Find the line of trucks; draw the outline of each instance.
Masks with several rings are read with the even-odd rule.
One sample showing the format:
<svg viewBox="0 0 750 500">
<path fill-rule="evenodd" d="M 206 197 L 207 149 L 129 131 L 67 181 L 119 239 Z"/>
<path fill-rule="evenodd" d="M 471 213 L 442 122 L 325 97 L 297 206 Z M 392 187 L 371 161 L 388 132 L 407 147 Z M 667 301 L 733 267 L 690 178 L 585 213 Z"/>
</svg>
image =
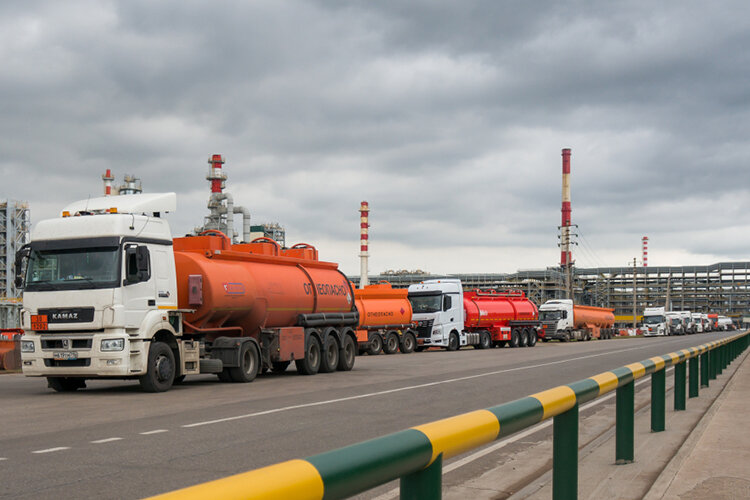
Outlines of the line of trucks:
<svg viewBox="0 0 750 500">
<path fill-rule="evenodd" d="M 720 331 L 733 330 L 735 326 L 730 318 L 716 314 L 710 314 L 687 311 L 666 311 L 664 306 L 644 309 L 643 321 L 641 329 L 644 336 L 659 336 L 680 335 Z"/>
<path fill-rule="evenodd" d="M 293 361 L 298 372 L 305 375 L 352 370 L 357 353 L 411 352 L 438 346 L 452 351 L 468 345 L 479 349 L 534 346 L 538 339 L 584 340 L 609 338 L 615 334 L 613 310 L 575 305 L 569 300 L 553 300 L 538 307 L 520 291 L 464 290 L 458 279 L 427 280 L 403 290 L 382 282 L 357 291 L 335 263 L 319 261 L 316 248 L 303 242 L 286 249 L 267 237 L 236 244 L 219 231 L 207 231 L 198 235 L 174 238 L 162 214 L 176 210 L 175 193 L 110 196 L 85 200 L 68 205 L 58 218 L 37 222 L 30 243 L 16 254 L 16 285 L 23 289 L 21 358 L 24 375 L 47 378 L 48 386 L 57 391 L 73 391 L 84 387 L 87 379 L 137 379 L 145 391 L 162 393 L 191 374 L 215 374 L 222 382 L 249 382 L 264 371 L 284 372 Z"/>
</svg>

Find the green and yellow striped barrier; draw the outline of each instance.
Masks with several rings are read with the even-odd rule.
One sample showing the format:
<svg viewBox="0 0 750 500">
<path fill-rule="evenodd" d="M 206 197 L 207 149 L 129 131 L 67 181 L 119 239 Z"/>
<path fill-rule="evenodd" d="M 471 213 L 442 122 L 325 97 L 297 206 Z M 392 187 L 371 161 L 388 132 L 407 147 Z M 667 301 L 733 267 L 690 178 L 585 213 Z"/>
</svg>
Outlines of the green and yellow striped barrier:
<svg viewBox="0 0 750 500">
<path fill-rule="evenodd" d="M 456 456 L 553 417 L 553 499 L 575 499 L 577 494 L 578 428 L 579 405 L 616 390 L 616 463 L 633 462 L 634 434 L 634 381 L 652 374 L 651 424 L 654 432 L 664 430 L 665 410 L 665 372 L 667 367 L 675 366 L 675 411 L 685 409 L 686 362 L 690 361 L 690 397 L 698 396 L 698 359 L 701 364 L 699 384 L 705 386 L 748 347 L 749 333 L 745 333 L 634 363 L 575 382 L 544 391 L 504 404 L 432 422 L 304 459 L 292 460 L 153 497 L 157 499 L 285 499 L 313 500 L 345 498 L 400 478 L 401 498 L 441 498 L 442 460 Z"/>
</svg>

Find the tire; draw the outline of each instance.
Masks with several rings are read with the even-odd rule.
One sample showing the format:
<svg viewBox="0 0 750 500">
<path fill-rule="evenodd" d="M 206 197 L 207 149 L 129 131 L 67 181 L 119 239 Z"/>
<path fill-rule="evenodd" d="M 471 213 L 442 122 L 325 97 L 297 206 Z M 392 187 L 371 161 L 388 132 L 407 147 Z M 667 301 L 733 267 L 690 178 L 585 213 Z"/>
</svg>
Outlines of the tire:
<svg viewBox="0 0 750 500">
<path fill-rule="evenodd" d="M 511 332 L 511 338 L 509 342 L 510 347 L 515 348 L 515 347 L 519 347 L 521 344 L 522 339 L 521 338 L 521 334 L 517 328 L 513 328 Z"/>
<path fill-rule="evenodd" d="M 48 387 L 57 392 L 73 392 L 80 388 L 86 388 L 85 379 L 80 378 L 58 377 L 47 377 Z"/>
<path fill-rule="evenodd" d="M 317 337 L 310 335 L 308 345 L 303 359 L 294 361 L 298 372 L 302 375 L 313 375 L 317 373 L 320 367 L 321 361 L 321 347 L 320 342 Z"/>
<path fill-rule="evenodd" d="M 147 373 L 139 377 L 139 382 L 143 390 L 147 392 L 165 392 L 171 388 L 176 374 L 176 366 L 173 352 L 166 343 L 160 342 L 152 342 L 148 354 Z"/>
<path fill-rule="evenodd" d="M 330 373 L 336 371 L 339 360 L 339 345 L 334 335 L 329 334 L 325 340 L 322 352 L 319 373 Z"/>
<path fill-rule="evenodd" d="M 291 362 L 289 361 L 274 361 L 271 368 L 272 372 L 277 373 L 282 373 L 286 371 Z"/>
<path fill-rule="evenodd" d="M 383 348 L 383 340 L 379 332 L 372 335 L 370 342 L 370 346 L 368 350 L 368 354 L 373 355 L 379 355 Z"/>
<path fill-rule="evenodd" d="M 356 357 L 356 345 L 354 339 L 349 335 L 345 334 L 343 337 L 343 345 L 340 350 L 339 355 L 337 369 L 340 371 L 351 371 L 354 365 Z"/>
<path fill-rule="evenodd" d="M 529 347 L 534 347 L 537 343 L 538 338 L 537 337 L 537 333 L 535 329 L 529 329 L 528 346 Z"/>
<path fill-rule="evenodd" d="M 407 332 L 403 334 L 401 343 L 400 344 L 400 349 L 402 353 L 407 354 L 414 352 L 416 345 L 416 339 L 415 335 L 411 332 L 407 331 Z"/>
<path fill-rule="evenodd" d="M 228 369 L 230 376 L 235 383 L 248 383 L 253 381 L 258 375 L 260 367 L 260 358 L 258 350 L 254 342 L 250 341 L 245 341 L 240 348 L 239 359 L 240 366 Z"/>
<path fill-rule="evenodd" d="M 528 329 L 524 328 L 521 330 L 520 339 L 520 347 L 527 347 L 529 341 L 528 336 L 529 338 L 529 334 Z"/>
<path fill-rule="evenodd" d="M 386 336 L 384 345 L 383 346 L 383 351 L 387 354 L 394 354 L 398 351 L 399 345 L 399 340 L 398 335 L 394 332 L 389 332 Z"/>
<path fill-rule="evenodd" d="M 459 346 L 459 339 L 457 333 L 453 332 L 449 335 L 449 340 L 447 350 L 450 351 L 454 351 L 458 350 Z"/>
<path fill-rule="evenodd" d="M 479 349 L 488 349 L 492 347 L 492 340 L 489 332 L 485 331 L 484 331 L 480 333 L 480 342 L 478 346 Z"/>
</svg>

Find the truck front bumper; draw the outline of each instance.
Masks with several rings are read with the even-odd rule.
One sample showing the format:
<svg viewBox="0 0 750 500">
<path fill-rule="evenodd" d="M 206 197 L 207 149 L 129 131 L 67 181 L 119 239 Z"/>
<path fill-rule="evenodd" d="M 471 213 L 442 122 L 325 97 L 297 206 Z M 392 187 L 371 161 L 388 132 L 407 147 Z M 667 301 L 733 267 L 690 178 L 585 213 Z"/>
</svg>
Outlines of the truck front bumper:
<svg viewBox="0 0 750 500">
<path fill-rule="evenodd" d="M 34 377 L 46 377 L 121 378 L 137 376 L 145 373 L 148 345 L 140 339 L 130 339 L 127 335 L 121 334 L 100 333 L 87 335 L 77 334 L 56 334 L 26 335 L 22 337 L 22 341 L 31 341 L 34 345 L 34 352 L 22 352 L 22 370 L 24 375 Z M 118 351 L 101 351 L 102 341 L 106 340 L 123 339 L 123 349 Z"/>
</svg>

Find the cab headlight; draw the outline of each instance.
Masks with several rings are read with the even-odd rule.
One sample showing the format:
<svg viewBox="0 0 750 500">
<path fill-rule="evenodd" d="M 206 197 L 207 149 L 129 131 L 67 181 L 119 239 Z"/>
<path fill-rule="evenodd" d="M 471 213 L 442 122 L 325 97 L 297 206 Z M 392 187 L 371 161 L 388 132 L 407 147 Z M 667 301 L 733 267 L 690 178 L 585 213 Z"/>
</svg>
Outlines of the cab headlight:
<svg viewBox="0 0 750 500">
<path fill-rule="evenodd" d="M 103 339 L 101 343 L 101 351 L 122 351 L 124 348 L 124 339 L 120 338 L 121 339 Z"/>
<path fill-rule="evenodd" d="M 33 341 L 26 340 L 22 340 L 21 343 L 21 352 L 27 353 L 31 353 L 35 352 L 35 346 Z"/>
</svg>

